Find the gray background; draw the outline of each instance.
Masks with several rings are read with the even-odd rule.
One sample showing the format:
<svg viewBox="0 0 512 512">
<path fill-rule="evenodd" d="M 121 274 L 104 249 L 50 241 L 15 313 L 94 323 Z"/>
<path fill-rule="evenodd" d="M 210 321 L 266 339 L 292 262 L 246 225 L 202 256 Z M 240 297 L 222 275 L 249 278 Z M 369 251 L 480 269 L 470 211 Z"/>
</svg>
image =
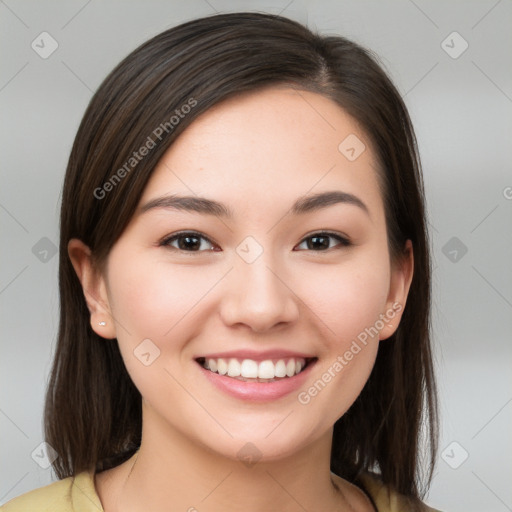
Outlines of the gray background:
<svg viewBox="0 0 512 512">
<path fill-rule="evenodd" d="M 43 468 L 49 456 L 41 447 L 43 398 L 58 326 L 57 257 L 51 249 L 58 244 L 58 214 L 62 181 L 71 144 L 87 103 L 103 78 L 126 54 L 153 35 L 176 24 L 217 11 L 256 10 L 285 14 L 325 33 L 342 34 L 376 51 L 406 100 L 417 132 L 425 177 L 434 262 L 434 298 L 433 325 L 442 414 L 440 453 L 434 481 L 426 502 L 444 511 L 488 512 L 512 510 L 512 436 L 511 334 L 512 330 L 512 174 L 511 170 L 512 84 L 512 4 L 511 0 L 473 1 L 270 1 L 266 2 L 206 0 L 182 1 L 0 1 L 1 72 L 0 81 L 2 187 L 0 194 L 2 237 L 0 284 L 2 350 L 0 411 L 1 443 L 0 503 L 56 479 L 51 470 Z M 30 46 L 45 30 L 59 43 L 56 51 L 45 60 Z M 45 39 L 45 51 L 51 48 L 49 39 Z"/>
</svg>

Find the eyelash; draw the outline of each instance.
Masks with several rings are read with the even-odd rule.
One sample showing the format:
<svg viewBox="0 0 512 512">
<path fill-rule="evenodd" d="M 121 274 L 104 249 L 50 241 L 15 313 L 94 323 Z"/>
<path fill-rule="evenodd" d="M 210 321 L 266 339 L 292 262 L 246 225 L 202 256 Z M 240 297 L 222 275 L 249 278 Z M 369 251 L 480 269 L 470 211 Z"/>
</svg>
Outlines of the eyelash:
<svg viewBox="0 0 512 512">
<path fill-rule="evenodd" d="M 348 247 L 352 245 L 349 239 L 337 233 L 326 231 L 320 231 L 311 234 L 302 239 L 298 246 L 309 239 L 317 237 L 325 236 L 333 238 L 340 242 L 339 244 L 333 247 L 329 247 L 324 250 L 313 250 L 313 252 L 326 252 L 341 247 Z M 164 246 L 179 251 L 192 253 L 203 252 L 205 251 L 188 251 L 175 247 L 171 247 L 170 243 L 183 237 L 192 235 L 193 236 L 205 240 L 210 244 L 215 245 L 209 238 L 198 232 L 192 231 L 183 231 L 172 235 L 163 239 L 159 244 L 159 246 Z"/>
</svg>

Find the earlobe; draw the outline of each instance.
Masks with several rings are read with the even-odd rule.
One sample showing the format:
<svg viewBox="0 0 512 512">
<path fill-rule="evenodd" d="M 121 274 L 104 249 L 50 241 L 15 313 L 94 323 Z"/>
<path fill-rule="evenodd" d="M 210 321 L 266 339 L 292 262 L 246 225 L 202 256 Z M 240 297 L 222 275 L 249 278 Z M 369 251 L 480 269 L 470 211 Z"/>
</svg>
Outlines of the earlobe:
<svg viewBox="0 0 512 512">
<path fill-rule="evenodd" d="M 384 326 L 380 332 L 379 339 L 384 340 L 393 335 L 397 329 L 401 320 L 406 303 L 414 272 L 414 257 L 413 248 L 411 240 L 407 240 L 404 249 L 402 259 L 391 269 L 391 277 L 390 288 L 388 298 L 386 305 L 386 309 L 383 313 L 383 317 Z"/>
<path fill-rule="evenodd" d="M 95 269 L 92 259 L 92 254 L 90 248 L 79 239 L 71 239 L 68 244 L 68 254 L 78 278 L 81 283 L 84 295 L 90 314 L 90 323 L 92 328 L 99 336 L 113 340 L 116 336 L 115 328 L 106 291 L 106 285 L 104 277 Z"/>
</svg>

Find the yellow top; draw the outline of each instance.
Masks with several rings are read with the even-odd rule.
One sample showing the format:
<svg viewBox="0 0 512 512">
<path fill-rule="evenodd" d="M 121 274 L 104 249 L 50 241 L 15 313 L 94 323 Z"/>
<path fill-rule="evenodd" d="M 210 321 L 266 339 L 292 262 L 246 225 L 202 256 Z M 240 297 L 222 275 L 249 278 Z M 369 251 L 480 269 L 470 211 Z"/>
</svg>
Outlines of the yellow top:
<svg viewBox="0 0 512 512">
<path fill-rule="evenodd" d="M 101 502 L 97 494 L 94 483 L 94 472 L 83 471 L 75 477 L 69 477 L 52 483 L 46 486 L 32 490 L 11 500 L 0 508 L 1 512 L 104 512 Z M 361 479 L 365 487 L 376 505 L 378 512 L 408 512 L 403 497 L 393 492 L 388 492 L 387 488 L 375 478 L 369 475 L 364 475 Z M 429 507 L 425 506 L 425 512 L 440 512 Z"/>
</svg>

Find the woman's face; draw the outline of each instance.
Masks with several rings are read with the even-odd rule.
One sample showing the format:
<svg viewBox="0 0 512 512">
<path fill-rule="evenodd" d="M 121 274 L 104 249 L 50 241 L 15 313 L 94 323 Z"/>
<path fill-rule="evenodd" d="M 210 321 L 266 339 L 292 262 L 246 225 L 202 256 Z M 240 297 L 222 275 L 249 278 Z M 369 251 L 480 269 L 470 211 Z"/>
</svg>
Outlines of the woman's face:
<svg viewBox="0 0 512 512">
<path fill-rule="evenodd" d="M 104 299 L 112 317 L 104 328 L 92 322 L 99 335 L 116 337 L 128 372 L 144 399 L 144 421 L 179 433 L 195 443 L 232 458 L 241 458 L 244 446 L 267 460 L 293 454 L 324 435 L 357 398 L 373 368 L 379 341 L 395 332 L 412 278 L 412 255 L 401 269 L 390 265 L 383 202 L 377 180 L 377 162 L 366 136 L 346 113 L 332 101 L 314 93 L 284 88 L 272 88 L 231 99 L 209 110 L 191 125 L 164 155 L 149 181 L 134 217 L 111 251 L 98 291 Z M 242 381 L 234 376 L 241 370 L 247 375 L 282 375 L 274 382 Z M 309 363 L 302 372 L 291 378 L 302 358 Z M 212 359 L 211 370 L 203 368 L 201 358 Z M 173 204 L 168 198 L 189 197 Z"/>
</svg>

